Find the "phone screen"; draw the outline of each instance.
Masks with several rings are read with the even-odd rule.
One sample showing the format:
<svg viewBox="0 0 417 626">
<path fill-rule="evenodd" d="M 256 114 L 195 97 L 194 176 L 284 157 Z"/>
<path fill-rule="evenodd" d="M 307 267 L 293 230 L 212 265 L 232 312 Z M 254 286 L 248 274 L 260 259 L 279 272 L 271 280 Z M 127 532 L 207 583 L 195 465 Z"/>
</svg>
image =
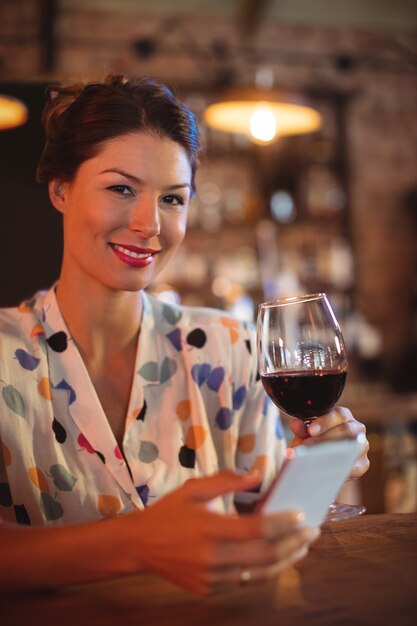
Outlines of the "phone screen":
<svg viewBox="0 0 417 626">
<path fill-rule="evenodd" d="M 291 510 L 299 510 L 304 512 L 306 516 L 305 525 L 317 526 L 321 524 L 326 514 L 329 505 L 335 497 L 347 478 L 354 463 L 361 451 L 363 446 L 360 440 L 354 438 L 310 444 L 288 449 L 283 466 L 256 510 L 266 513 L 272 513 Z"/>
</svg>

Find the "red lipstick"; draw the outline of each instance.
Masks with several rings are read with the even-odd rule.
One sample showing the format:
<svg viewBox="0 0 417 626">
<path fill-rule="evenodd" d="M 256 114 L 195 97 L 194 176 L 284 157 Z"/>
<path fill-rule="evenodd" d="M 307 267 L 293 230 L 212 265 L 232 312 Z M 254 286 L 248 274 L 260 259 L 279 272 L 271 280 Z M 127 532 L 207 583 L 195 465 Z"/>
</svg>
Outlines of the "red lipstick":
<svg viewBox="0 0 417 626">
<path fill-rule="evenodd" d="M 146 248 L 140 248 L 140 247 L 128 244 L 123 244 L 109 243 L 110 247 L 119 260 L 132 267 L 141 268 L 146 267 L 154 262 L 154 257 L 159 251 Z"/>
</svg>

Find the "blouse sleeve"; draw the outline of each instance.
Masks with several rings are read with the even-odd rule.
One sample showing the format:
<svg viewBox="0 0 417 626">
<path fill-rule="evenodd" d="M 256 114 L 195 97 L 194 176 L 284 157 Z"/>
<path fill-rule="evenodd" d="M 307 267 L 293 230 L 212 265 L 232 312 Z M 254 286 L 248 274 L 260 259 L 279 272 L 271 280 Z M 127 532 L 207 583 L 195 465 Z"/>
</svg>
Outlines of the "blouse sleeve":
<svg viewBox="0 0 417 626">
<path fill-rule="evenodd" d="M 256 354 L 256 338 L 254 326 L 250 324 L 247 328 L 246 348 L 246 361 L 249 367 L 243 369 L 247 383 L 245 399 L 241 408 L 236 456 L 236 467 L 244 471 L 258 469 L 263 476 L 261 491 L 265 491 L 281 465 L 283 460 L 286 446 L 284 431 L 278 409 L 272 402 L 266 394 L 258 374 Z"/>
</svg>

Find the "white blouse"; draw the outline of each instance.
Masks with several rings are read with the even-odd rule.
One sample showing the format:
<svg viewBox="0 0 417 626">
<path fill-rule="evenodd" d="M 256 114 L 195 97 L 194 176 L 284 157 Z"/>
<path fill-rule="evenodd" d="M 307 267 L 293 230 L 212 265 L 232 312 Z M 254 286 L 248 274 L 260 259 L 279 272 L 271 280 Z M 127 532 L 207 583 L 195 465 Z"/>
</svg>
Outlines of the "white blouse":
<svg viewBox="0 0 417 626">
<path fill-rule="evenodd" d="M 275 408 L 266 397 L 257 373 L 254 325 L 240 322 L 224 313 L 213 309 L 168 305 L 142 292 L 143 314 L 136 355 L 135 367 L 121 453 L 82 359 L 59 310 L 53 287 L 15 308 L 0 310 L 0 517 L 7 521 L 37 525 L 64 525 L 101 519 L 148 506 L 192 477 L 207 476 L 225 468 L 247 470 L 257 467 L 264 475 L 262 489 L 266 488 L 282 461 L 285 444 L 281 423 Z M 211 503 L 215 510 L 229 512 L 233 510 L 231 494 Z"/>
</svg>

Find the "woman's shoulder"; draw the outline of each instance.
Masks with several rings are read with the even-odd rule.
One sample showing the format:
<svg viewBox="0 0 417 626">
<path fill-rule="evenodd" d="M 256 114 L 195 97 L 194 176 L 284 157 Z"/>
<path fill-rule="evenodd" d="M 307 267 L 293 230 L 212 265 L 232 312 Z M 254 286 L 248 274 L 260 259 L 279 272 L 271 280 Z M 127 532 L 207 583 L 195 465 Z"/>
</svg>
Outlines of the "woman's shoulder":
<svg viewBox="0 0 417 626">
<path fill-rule="evenodd" d="M 3 340 L 8 338 L 13 339 L 21 339 L 32 336 L 36 329 L 36 326 L 39 322 L 39 311 L 42 307 L 42 301 L 47 291 L 39 291 L 34 296 L 23 301 L 16 306 L 0 308 L 0 335 Z"/>
<path fill-rule="evenodd" d="M 6 336 L 20 335 L 23 329 L 22 326 L 22 315 L 19 310 L 20 306 L 12 307 L 0 308 L 0 331 L 1 335 Z"/>
</svg>

